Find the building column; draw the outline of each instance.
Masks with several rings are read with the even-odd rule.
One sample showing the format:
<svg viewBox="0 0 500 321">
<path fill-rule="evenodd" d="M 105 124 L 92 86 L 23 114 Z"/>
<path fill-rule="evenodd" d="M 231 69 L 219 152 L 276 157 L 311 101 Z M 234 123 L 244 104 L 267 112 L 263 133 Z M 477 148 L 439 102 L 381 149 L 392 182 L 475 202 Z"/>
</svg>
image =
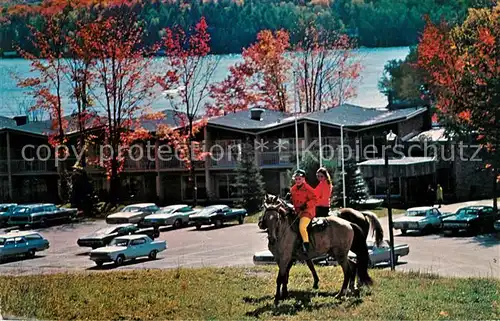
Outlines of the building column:
<svg viewBox="0 0 500 321">
<path fill-rule="evenodd" d="M 211 155 L 206 155 L 205 158 L 205 185 L 207 198 L 212 198 L 212 187 L 210 173 L 209 169 L 211 164 Z M 204 128 L 204 142 L 203 146 L 204 152 L 208 152 L 210 149 L 211 144 L 210 137 L 210 133 L 206 125 Z"/>
<path fill-rule="evenodd" d="M 156 196 L 160 203 L 164 201 L 164 195 L 162 189 L 160 169 L 160 164 L 159 155 L 158 150 L 159 152 L 159 141 L 158 138 L 155 142 L 155 161 L 156 181 Z"/>
<path fill-rule="evenodd" d="M 9 197 L 12 202 L 13 199 L 13 192 L 12 179 L 11 160 L 10 140 L 10 134 L 8 130 L 6 133 L 6 138 L 7 158 L 7 162 L 8 182 L 8 191 Z"/>
<path fill-rule="evenodd" d="M 260 168 L 261 151 L 256 148 L 258 145 L 257 146 L 254 142 L 254 150 L 255 154 L 254 161 L 257 168 Z M 256 141 L 258 141 L 260 145 L 260 138 L 261 139 L 260 135 L 256 135 L 255 140 Z M 278 153 L 278 160 L 280 156 Z"/>
<path fill-rule="evenodd" d="M 303 148 L 307 148 L 311 142 L 311 139 L 310 130 L 309 126 L 307 122 L 304 122 L 304 139 L 305 147 Z"/>
</svg>

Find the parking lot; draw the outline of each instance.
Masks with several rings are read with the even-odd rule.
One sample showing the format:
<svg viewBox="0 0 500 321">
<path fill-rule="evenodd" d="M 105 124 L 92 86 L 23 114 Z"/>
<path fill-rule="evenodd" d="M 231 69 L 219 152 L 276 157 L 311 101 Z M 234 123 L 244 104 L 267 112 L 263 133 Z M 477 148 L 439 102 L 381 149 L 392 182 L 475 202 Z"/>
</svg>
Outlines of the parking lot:
<svg viewBox="0 0 500 321">
<path fill-rule="evenodd" d="M 34 259 L 26 259 L 10 260 L 0 264 L 0 274 L 17 274 L 50 273 L 72 271 L 100 271 L 130 269 L 149 269 L 185 267 L 218 266 L 253 265 L 252 257 L 255 252 L 267 249 L 267 235 L 259 230 L 256 224 L 249 224 L 228 223 L 221 228 L 204 227 L 200 230 L 190 227 L 174 230 L 168 228 L 162 231 L 159 239 L 167 241 L 168 249 L 158 254 L 158 258 L 154 261 L 144 260 L 129 262 L 117 268 L 111 264 L 98 269 L 88 256 L 89 248 L 79 247 L 76 243 L 77 239 L 105 226 L 105 221 L 87 221 L 83 222 L 50 227 L 37 230 L 50 241 L 50 248 L 43 252 L 39 252 Z M 500 277 L 500 239 L 493 234 L 447 237 L 438 234 L 422 235 L 409 233 L 404 237 L 395 231 L 395 244 L 407 243 L 411 249 L 409 255 L 401 258 L 397 270 L 411 270 L 437 273 L 441 275 L 460 276 L 487 276 Z M 382 218 L 386 239 L 388 238 L 387 218 Z"/>
</svg>

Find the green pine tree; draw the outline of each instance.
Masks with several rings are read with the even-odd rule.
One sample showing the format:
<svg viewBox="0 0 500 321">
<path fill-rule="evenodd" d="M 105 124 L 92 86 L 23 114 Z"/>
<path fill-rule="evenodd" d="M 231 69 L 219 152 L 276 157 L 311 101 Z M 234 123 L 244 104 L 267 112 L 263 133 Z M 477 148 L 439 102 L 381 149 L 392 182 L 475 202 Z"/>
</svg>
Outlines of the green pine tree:
<svg viewBox="0 0 500 321">
<path fill-rule="evenodd" d="M 237 175 L 235 184 L 232 185 L 236 191 L 234 196 L 242 197 L 242 201 L 238 204 L 245 208 L 249 213 L 253 213 L 259 209 L 265 195 L 265 191 L 263 179 L 259 169 L 255 163 L 255 155 L 254 146 L 249 136 L 247 137 L 241 148 L 241 156 L 236 169 Z"/>
<path fill-rule="evenodd" d="M 346 207 L 355 207 L 363 201 L 370 199 L 369 189 L 359 167 L 353 159 L 348 161 L 345 161 L 344 166 L 346 174 L 345 177 L 346 203 Z M 343 191 L 341 169 L 341 167 L 334 176 L 334 185 L 335 203 L 338 207 L 343 205 Z"/>
</svg>

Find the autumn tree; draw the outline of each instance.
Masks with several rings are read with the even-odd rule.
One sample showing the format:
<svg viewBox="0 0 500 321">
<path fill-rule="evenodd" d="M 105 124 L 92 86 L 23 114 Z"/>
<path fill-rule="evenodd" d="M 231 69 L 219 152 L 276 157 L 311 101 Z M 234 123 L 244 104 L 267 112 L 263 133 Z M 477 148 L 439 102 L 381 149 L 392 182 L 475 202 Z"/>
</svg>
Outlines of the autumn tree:
<svg viewBox="0 0 500 321">
<path fill-rule="evenodd" d="M 34 52 L 29 52 L 19 48 L 18 51 L 24 58 L 31 61 L 32 70 L 39 74 L 36 76 L 27 78 L 19 81 L 18 86 L 30 89 L 32 95 L 35 99 L 35 105 L 31 107 L 31 111 L 40 110 L 44 110 L 48 112 L 51 120 L 51 132 L 49 133 L 49 143 L 56 149 L 59 159 L 65 159 L 67 150 L 57 147 L 63 145 L 67 142 L 66 131 L 68 123 L 64 116 L 65 111 L 62 102 L 63 92 L 62 87 L 66 71 L 66 67 L 62 60 L 65 50 L 66 43 L 65 41 L 66 31 L 64 28 L 66 21 L 64 14 L 47 14 L 42 17 L 44 17 L 42 30 L 38 30 L 30 25 L 31 35 L 31 41 L 34 48 Z M 58 162 L 59 186 L 59 198 L 64 204 L 68 201 L 71 187 L 69 175 L 64 162 Z"/>
<path fill-rule="evenodd" d="M 176 89 L 176 94 L 168 96 L 172 107 L 181 117 L 181 122 L 175 136 L 162 137 L 166 139 L 175 139 L 175 144 L 181 151 L 179 156 L 189 172 L 189 188 L 192 188 L 194 204 L 197 205 L 197 188 L 195 178 L 195 161 L 200 160 L 206 155 L 200 143 L 196 141 L 196 134 L 204 124 L 203 119 L 199 120 L 209 95 L 209 86 L 220 58 L 210 54 L 210 36 L 208 32 L 208 26 L 203 16 L 198 23 L 187 32 L 178 27 L 165 29 L 165 35 L 162 40 L 166 53 L 164 64 L 166 73 L 157 78 L 159 84 L 166 90 Z M 166 132 L 172 134 L 171 131 L 159 130 L 159 133 Z"/>
<path fill-rule="evenodd" d="M 311 24 L 304 27 L 298 43 L 294 48 L 293 68 L 294 80 L 294 85 L 297 95 L 297 100 L 299 112 L 311 112 L 336 106 L 355 96 L 357 83 L 361 69 L 361 65 L 353 51 L 356 44 L 346 35 L 320 29 Z"/>
<path fill-rule="evenodd" d="M 482 145 L 487 150 L 488 163 L 485 167 L 492 172 L 493 200 L 496 209 L 496 190 L 499 177 L 498 172 L 500 165 L 500 154 L 497 149 L 500 139 L 500 93 L 498 89 L 500 84 L 500 4 L 493 8 L 472 9 L 464 23 L 455 27 L 450 27 L 445 22 L 436 25 L 428 21 L 418 47 L 419 65 L 429 73 L 428 80 L 432 94 L 441 122 L 445 124 L 449 133 L 453 133 L 457 137 L 464 137 L 474 135 L 478 143 Z"/>
<path fill-rule="evenodd" d="M 100 15 L 97 19 L 78 30 L 78 37 L 82 39 L 83 45 L 91 53 L 91 57 L 94 61 L 91 71 L 95 88 L 92 92 L 92 98 L 95 102 L 95 108 L 99 112 L 98 125 L 103 126 L 105 132 L 104 141 L 107 147 L 102 149 L 101 160 L 105 168 L 110 184 L 110 203 L 114 205 L 118 201 L 120 188 L 120 174 L 123 169 L 124 161 L 130 145 L 133 141 L 148 138 L 149 133 L 140 127 L 140 119 L 151 116 L 147 111 L 153 91 L 152 77 L 150 73 L 151 59 L 143 58 L 150 53 L 141 44 L 143 30 L 134 13 L 131 9 L 125 6 L 114 7 L 110 15 Z"/>
<path fill-rule="evenodd" d="M 285 51 L 290 47 L 288 31 L 280 30 L 273 33 L 269 30 L 263 30 L 257 34 L 257 41 L 243 50 L 242 57 L 244 61 L 231 67 L 229 75 L 221 82 L 212 85 L 211 90 L 212 103 L 207 110 L 209 116 L 247 109 L 255 105 L 268 109 L 288 111 L 289 97 L 287 90 L 287 82 L 290 78 L 288 72 L 291 67 L 291 62 Z"/>
</svg>

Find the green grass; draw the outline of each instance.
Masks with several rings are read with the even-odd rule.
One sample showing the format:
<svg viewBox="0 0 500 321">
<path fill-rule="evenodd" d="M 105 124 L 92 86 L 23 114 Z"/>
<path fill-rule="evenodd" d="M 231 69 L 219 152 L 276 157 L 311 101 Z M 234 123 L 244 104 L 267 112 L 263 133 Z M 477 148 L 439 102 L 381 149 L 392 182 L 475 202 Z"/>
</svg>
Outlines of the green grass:
<svg viewBox="0 0 500 321">
<path fill-rule="evenodd" d="M 489 279 L 464 279 L 442 278 L 430 275 L 409 274 L 377 270 L 370 270 L 376 284 L 371 288 L 363 290 L 360 297 L 339 301 L 332 298 L 342 285 L 340 267 L 319 267 L 320 290 L 312 290 L 312 278 L 306 266 L 299 265 L 292 268 L 289 287 L 291 297 L 275 308 L 273 300 L 277 267 L 183 269 L 96 273 L 43 275 L 12 277 L 0 277 L 0 297 L 3 316 L 58 320 L 189 320 L 244 320 L 257 319 L 296 320 L 313 319 L 384 320 L 497 319 L 500 314 L 500 281 Z"/>
</svg>

